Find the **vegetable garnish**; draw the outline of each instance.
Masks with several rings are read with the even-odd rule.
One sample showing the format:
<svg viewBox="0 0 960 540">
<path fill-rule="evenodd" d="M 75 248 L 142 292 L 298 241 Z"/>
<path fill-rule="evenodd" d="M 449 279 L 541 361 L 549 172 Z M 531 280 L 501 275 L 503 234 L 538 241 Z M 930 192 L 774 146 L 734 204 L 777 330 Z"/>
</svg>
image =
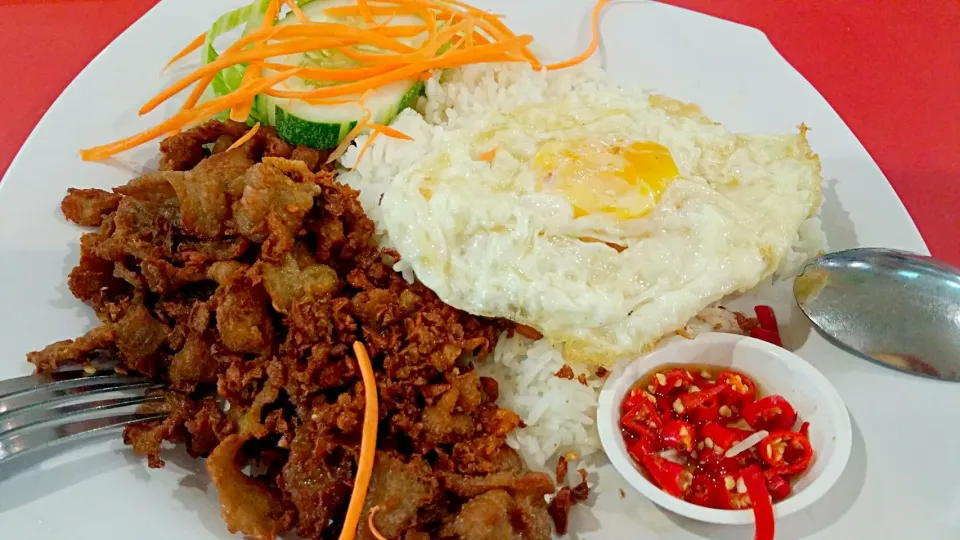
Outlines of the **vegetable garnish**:
<svg viewBox="0 0 960 540">
<path fill-rule="evenodd" d="M 376 448 L 377 428 L 379 417 L 377 388 L 370 359 L 364 346 L 360 341 L 355 341 L 353 348 L 362 377 L 365 397 L 365 405 L 360 452 L 353 489 L 339 540 L 352 540 L 354 539 L 371 478 Z"/>
<path fill-rule="evenodd" d="M 183 49 L 179 52 L 167 63 L 163 69 L 164 71 L 189 54 L 200 48 L 206 42 L 206 33 L 205 33 L 198 36 Z"/>
<path fill-rule="evenodd" d="M 498 146 L 495 146 L 490 149 L 481 153 L 478 157 L 479 161 L 484 161 L 490 163 L 494 160 L 499 148 Z"/>
<path fill-rule="evenodd" d="M 247 97 L 257 94 L 274 85 L 298 74 L 300 70 L 293 70 L 256 81 L 243 90 L 207 102 L 195 108 L 179 112 L 171 118 L 164 122 L 139 134 L 109 144 L 87 149 L 81 151 L 81 158 L 87 161 L 101 160 L 121 152 L 138 146 L 156 138 L 193 122 L 201 121 L 244 101 Z"/>
<path fill-rule="evenodd" d="M 376 527 L 374 521 L 374 516 L 380 507 L 379 506 L 375 506 L 370 509 L 367 522 L 368 527 L 372 535 L 378 540 L 387 540 L 387 538 L 382 535 Z"/>
<path fill-rule="evenodd" d="M 599 16 L 604 6 L 610 2 L 610 0 L 598 0 L 594 6 L 591 19 L 592 23 L 592 39 L 590 44 L 586 50 L 581 54 L 563 62 L 547 65 L 545 69 L 554 70 L 569 67 L 579 64 L 587 60 L 599 47 L 600 36 L 599 29 Z"/>
<path fill-rule="evenodd" d="M 254 126 L 232 144 L 228 149 L 228 151 L 238 148 L 247 142 L 254 137 L 260 128 L 260 124 L 258 121 Z"/>
<path fill-rule="evenodd" d="M 495 15 L 457 0 L 358 0 L 356 6 L 331 7 L 322 11 L 332 19 L 317 22 L 303 11 L 309 0 L 254 0 L 252 4 L 222 15 L 205 35 L 198 37 L 173 58 L 168 66 L 199 48 L 205 64 L 166 88 L 142 106 L 139 112 L 144 115 L 193 85 L 179 112 L 161 124 L 120 141 L 80 151 L 84 160 L 104 159 L 164 135 L 174 134 L 191 124 L 202 122 L 228 111 L 232 120 L 275 125 L 273 112 L 258 97 L 302 101 L 312 105 L 314 100 L 342 98 L 358 104 L 361 94 L 398 82 L 427 80 L 438 71 L 479 63 L 498 62 L 524 62 L 536 69 L 560 69 L 584 62 L 599 48 L 599 14 L 610 0 L 597 0 L 592 13 L 593 38 L 585 52 L 570 59 L 546 66 L 528 49 L 534 38 L 516 34 Z M 244 26 L 245 34 L 220 54 L 213 47 L 213 40 L 226 32 Z M 285 62 L 284 58 L 311 54 L 339 59 L 334 65 Z M 394 16 L 416 17 L 424 24 L 389 24 Z M 299 77 L 310 85 L 277 86 L 290 77 Z M 348 143 L 370 124 L 342 139 L 337 137 L 326 148 L 331 148 L 346 139 Z M 204 95 L 210 86 L 217 97 L 204 102 Z M 373 133 L 396 137 L 397 133 L 373 129 Z M 391 118 L 380 119 L 378 111 L 377 122 L 384 126 Z M 281 14 L 281 6 L 286 6 L 287 14 Z"/>
</svg>

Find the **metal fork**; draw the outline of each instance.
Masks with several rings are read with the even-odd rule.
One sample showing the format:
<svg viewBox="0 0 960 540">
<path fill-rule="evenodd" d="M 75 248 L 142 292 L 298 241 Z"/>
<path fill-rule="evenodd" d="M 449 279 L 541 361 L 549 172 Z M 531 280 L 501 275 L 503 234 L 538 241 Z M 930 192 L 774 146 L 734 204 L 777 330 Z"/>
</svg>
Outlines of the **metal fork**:
<svg viewBox="0 0 960 540">
<path fill-rule="evenodd" d="M 162 399 L 156 395 L 144 395 L 143 391 L 161 386 L 158 382 L 139 376 L 120 376 L 112 370 L 86 374 L 83 370 L 61 372 L 48 376 L 28 376 L 0 381 L 0 465 L 12 458 L 33 451 L 52 448 L 61 444 L 111 432 L 130 424 L 162 418 L 166 413 L 146 414 L 137 413 L 115 414 L 120 409 L 134 408 L 145 403 Z M 103 398 L 105 393 L 118 396 Z"/>
</svg>

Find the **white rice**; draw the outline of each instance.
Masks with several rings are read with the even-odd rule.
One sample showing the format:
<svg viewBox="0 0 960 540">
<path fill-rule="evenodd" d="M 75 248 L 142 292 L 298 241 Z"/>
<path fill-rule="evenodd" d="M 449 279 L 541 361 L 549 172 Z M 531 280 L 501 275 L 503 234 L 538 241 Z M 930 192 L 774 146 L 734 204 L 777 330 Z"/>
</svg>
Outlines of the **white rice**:
<svg viewBox="0 0 960 540">
<path fill-rule="evenodd" d="M 362 162 L 356 163 L 359 151 L 355 146 L 344 155 L 340 164 L 355 171 L 340 175 L 340 180 L 360 191 L 360 203 L 377 228 L 377 239 L 383 247 L 393 247 L 384 225 L 379 203 L 390 178 L 414 165 L 413 160 L 424 153 L 417 148 L 429 147 L 444 134 L 438 123 L 454 126 L 468 121 L 484 109 L 540 101 L 575 84 L 589 84 L 596 72 L 591 68 L 565 70 L 544 86 L 542 78 L 546 76 L 521 65 L 470 66 L 455 73 L 456 84 L 446 84 L 435 78 L 427 83 L 427 98 L 420 101 L 418 111 L 406 110 L 394 121 L 394 127 L 413 137 L 413 141 L 392 141 L 371 145 Z M 519 414 L 527 426 L 513 433 L 507 443 L 519 451 L 531 469 L 551 470 L 558 455 L 574 451 L 582 460 L 598 453 L 601 447 L 596 427 L 596 404 L 603 381 L 587 366 L 572 366 L 575 375 L 572 381 L 555 375 L 565 364 L 560 347 L 543 340 L 533 341 L 518 335 L 510 337 L 503 335 L 496 345 L 492 359 L 480 364 L 478 368 L 482 374 L 496 379 L 500 386 L 500 405 Z M 806 260 L 826 250 L 826 243 L 817 216 L 804 222 L 792 248 L 782 262 L 778 275 L 783 278 L 794 275 Z M 709 306 L 687 324 L 686 332 L 692 335 L 704 331 L 740 332 L 731 311 Z M 413 270 L 403 260 L 393 267 L 411 283 L 414 279 Z M 361 135 L 356 142 L 361 147 L 367 138 Z M 576 378 L 585 374 L 587 383 L 583 385 Z M 503 89 L 508 87 L 513 90 L 508 94 Z M 420 121 L 421 114 L 428 124 Z"/>
</svg>

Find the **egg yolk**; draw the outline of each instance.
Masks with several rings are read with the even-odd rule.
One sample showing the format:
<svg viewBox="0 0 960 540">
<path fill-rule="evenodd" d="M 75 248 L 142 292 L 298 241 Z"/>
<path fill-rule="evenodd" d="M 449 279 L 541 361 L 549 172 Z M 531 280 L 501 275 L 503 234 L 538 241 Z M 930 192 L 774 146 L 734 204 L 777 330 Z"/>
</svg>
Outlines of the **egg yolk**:
<svg viewBox="0 0 960 540">
<path fill-rule="evenodd" d="M 668 186 L 680 173 L 667 147 L 653 142 L 633 142 L 626 144 L 613 144 L 596 141 L 566 141 L 554 140 L 543 143 L 533 160 L 541 176 L 540 189 L 561 193 L 573 207 L 576 217 L 599 213 L 611 214 L 620 219 L 629 219 L 641 217 L 653 209 Z"/>
</svg>

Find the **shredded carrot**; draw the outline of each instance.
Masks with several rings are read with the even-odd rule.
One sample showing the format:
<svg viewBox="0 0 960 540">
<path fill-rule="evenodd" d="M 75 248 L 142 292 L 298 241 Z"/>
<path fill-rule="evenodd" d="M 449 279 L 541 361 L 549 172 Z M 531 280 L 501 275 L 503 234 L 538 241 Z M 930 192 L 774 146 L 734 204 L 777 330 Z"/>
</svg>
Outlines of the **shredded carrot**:
<svg viewBox="0 0 960 540">
<path fill-rule="evenodd" d="M 478 159 L 489 163 L 493 161 L 498 151 L 499 146 L 495 146 L 490 149 L 482 153 L 478 157 Z"/>
<path fill-rule="evenodd" d="M 180 60 L 196 50 L 204 44 L 206 40 L 207 34 L 203 33 L 190 42 L 185 48 L 178 53 L 164 66 L 163 71 L 164 71 Z"/>
<path fill-rule="evenodd" d="M 592 28 L 592 39 L 590 44 L 583 53 L 565 61 L 547 65 L 546 69 L 551 70 L 555 70 L 573 66 L 582 63 L 591 57 L 599 47 L 600 38 L 599 23 L 599 19 L 601 11 L 611 0 L 597 0 L 592 12 L 591 20 Z"/>
<path fill-rule="evenodd" d="M 285 4 L 289 7 L 294 14 L 297 19 L 300 23 L 308 23 L 312 22 L 304 13 L 300 7 L 295 0 L 283 0 Z"/>
<path fill-rule="evenodd" d="M 357 0 L 358 7 L 362 15 L 364 21 L 369 24 L 373 23 L 373 17 L 367 0 Z"/>
<path fill-rule="evenodd" d="M 299 74 L 299 70 L 293 70 L 259 80 L 246 88 L 216 99 L 211 100 L 196 108 L 179 112 L 169 119 L 154 127 L 137 134 L 115 142 L 88 149 L 81 150 L 81 158 L 86 161 L 94 161 L 104 159 L 116 154 L 143 144 L 171 131 L 176 130 L 196 120 L 208 118 L 241 102 L 250 96 L 260 93 L 276 84 Z"/>
<path fill-rule="evenodd" d="M 257 122 L 254 126 L 232 144 L 228 149 L 228 151 L 238 148 L 242 146 L 254 137 L 260 128 L 260 122 Z"/>
<path fill-rule="evenodd" d="M 362 377 L 365 396 L 365 405 L 360 452 L 358 460 L 353 490 L 343 524 L 343 528 L 339 537 L 340 540 L 350 540 L 354 539 L 371 478 L 376 449 L 377 427 L 379 418 L 377 389 L 372 366 L 370 359 L 364 346 L 360 341 L 355 341 L 353 347 Z"/>
<path fill-rule="evenodd" d="M 380 507 L 379 506 L 375 506 L 370 509 L 367 522 L 369 530 L 376 540 L 389 540 L 381 534 L 376 527 L 374 521 L 374 516 Z"/>
<path fill-rule="evenodd" d="M 474 63 L 496 61 L 503 58 L 502 53 L 510 49 L 528 45 L 532 40 L 532 36 L 520 36 L 516 38 L 503 42 L 477 46 L 470 50 L 462 50 L 450 51 L 439 57 L 417 64 L 408 64 L 387 73 L 356 82 L 304 91 L 286 91 L 271 89 L 265 92 L 270 96 L 284 98 L 311 98 L 334 97 L 357 93 L 409 78 L 417 77 L 423 72 L 431 69 L 459 67 L 465 65 Z"/>
<path fill-rule="evenodd" d="M 360 163 L 363 157 L 367 151 L 371 146 L 374 140 L 380 135 L 380 131 L 373 131 L 360 149 L 358 154 L 357 159 L 350 171 L 353 172 Z"/>
<path fill-rule="evenodd" d="M 365 106 L 365 101 L 370 92 L 368 90 L 360 99 L 358 103 L 364 110 L 364 115 L 344 138 L 328 158 L 326 163 L 331 163 L 343 155 L 349 147 L 355 137 L 359 134 L 369 121 L 372 115 L 371 111 Z"/>
<path fill-rule="evenodd" d="M 412 137 L 400 131 L 385 125 L 373 123 L 368 123 L 367 126 L 370 129 L 392 138 L 411 141 L 415 139 Z"/>
</svg>

